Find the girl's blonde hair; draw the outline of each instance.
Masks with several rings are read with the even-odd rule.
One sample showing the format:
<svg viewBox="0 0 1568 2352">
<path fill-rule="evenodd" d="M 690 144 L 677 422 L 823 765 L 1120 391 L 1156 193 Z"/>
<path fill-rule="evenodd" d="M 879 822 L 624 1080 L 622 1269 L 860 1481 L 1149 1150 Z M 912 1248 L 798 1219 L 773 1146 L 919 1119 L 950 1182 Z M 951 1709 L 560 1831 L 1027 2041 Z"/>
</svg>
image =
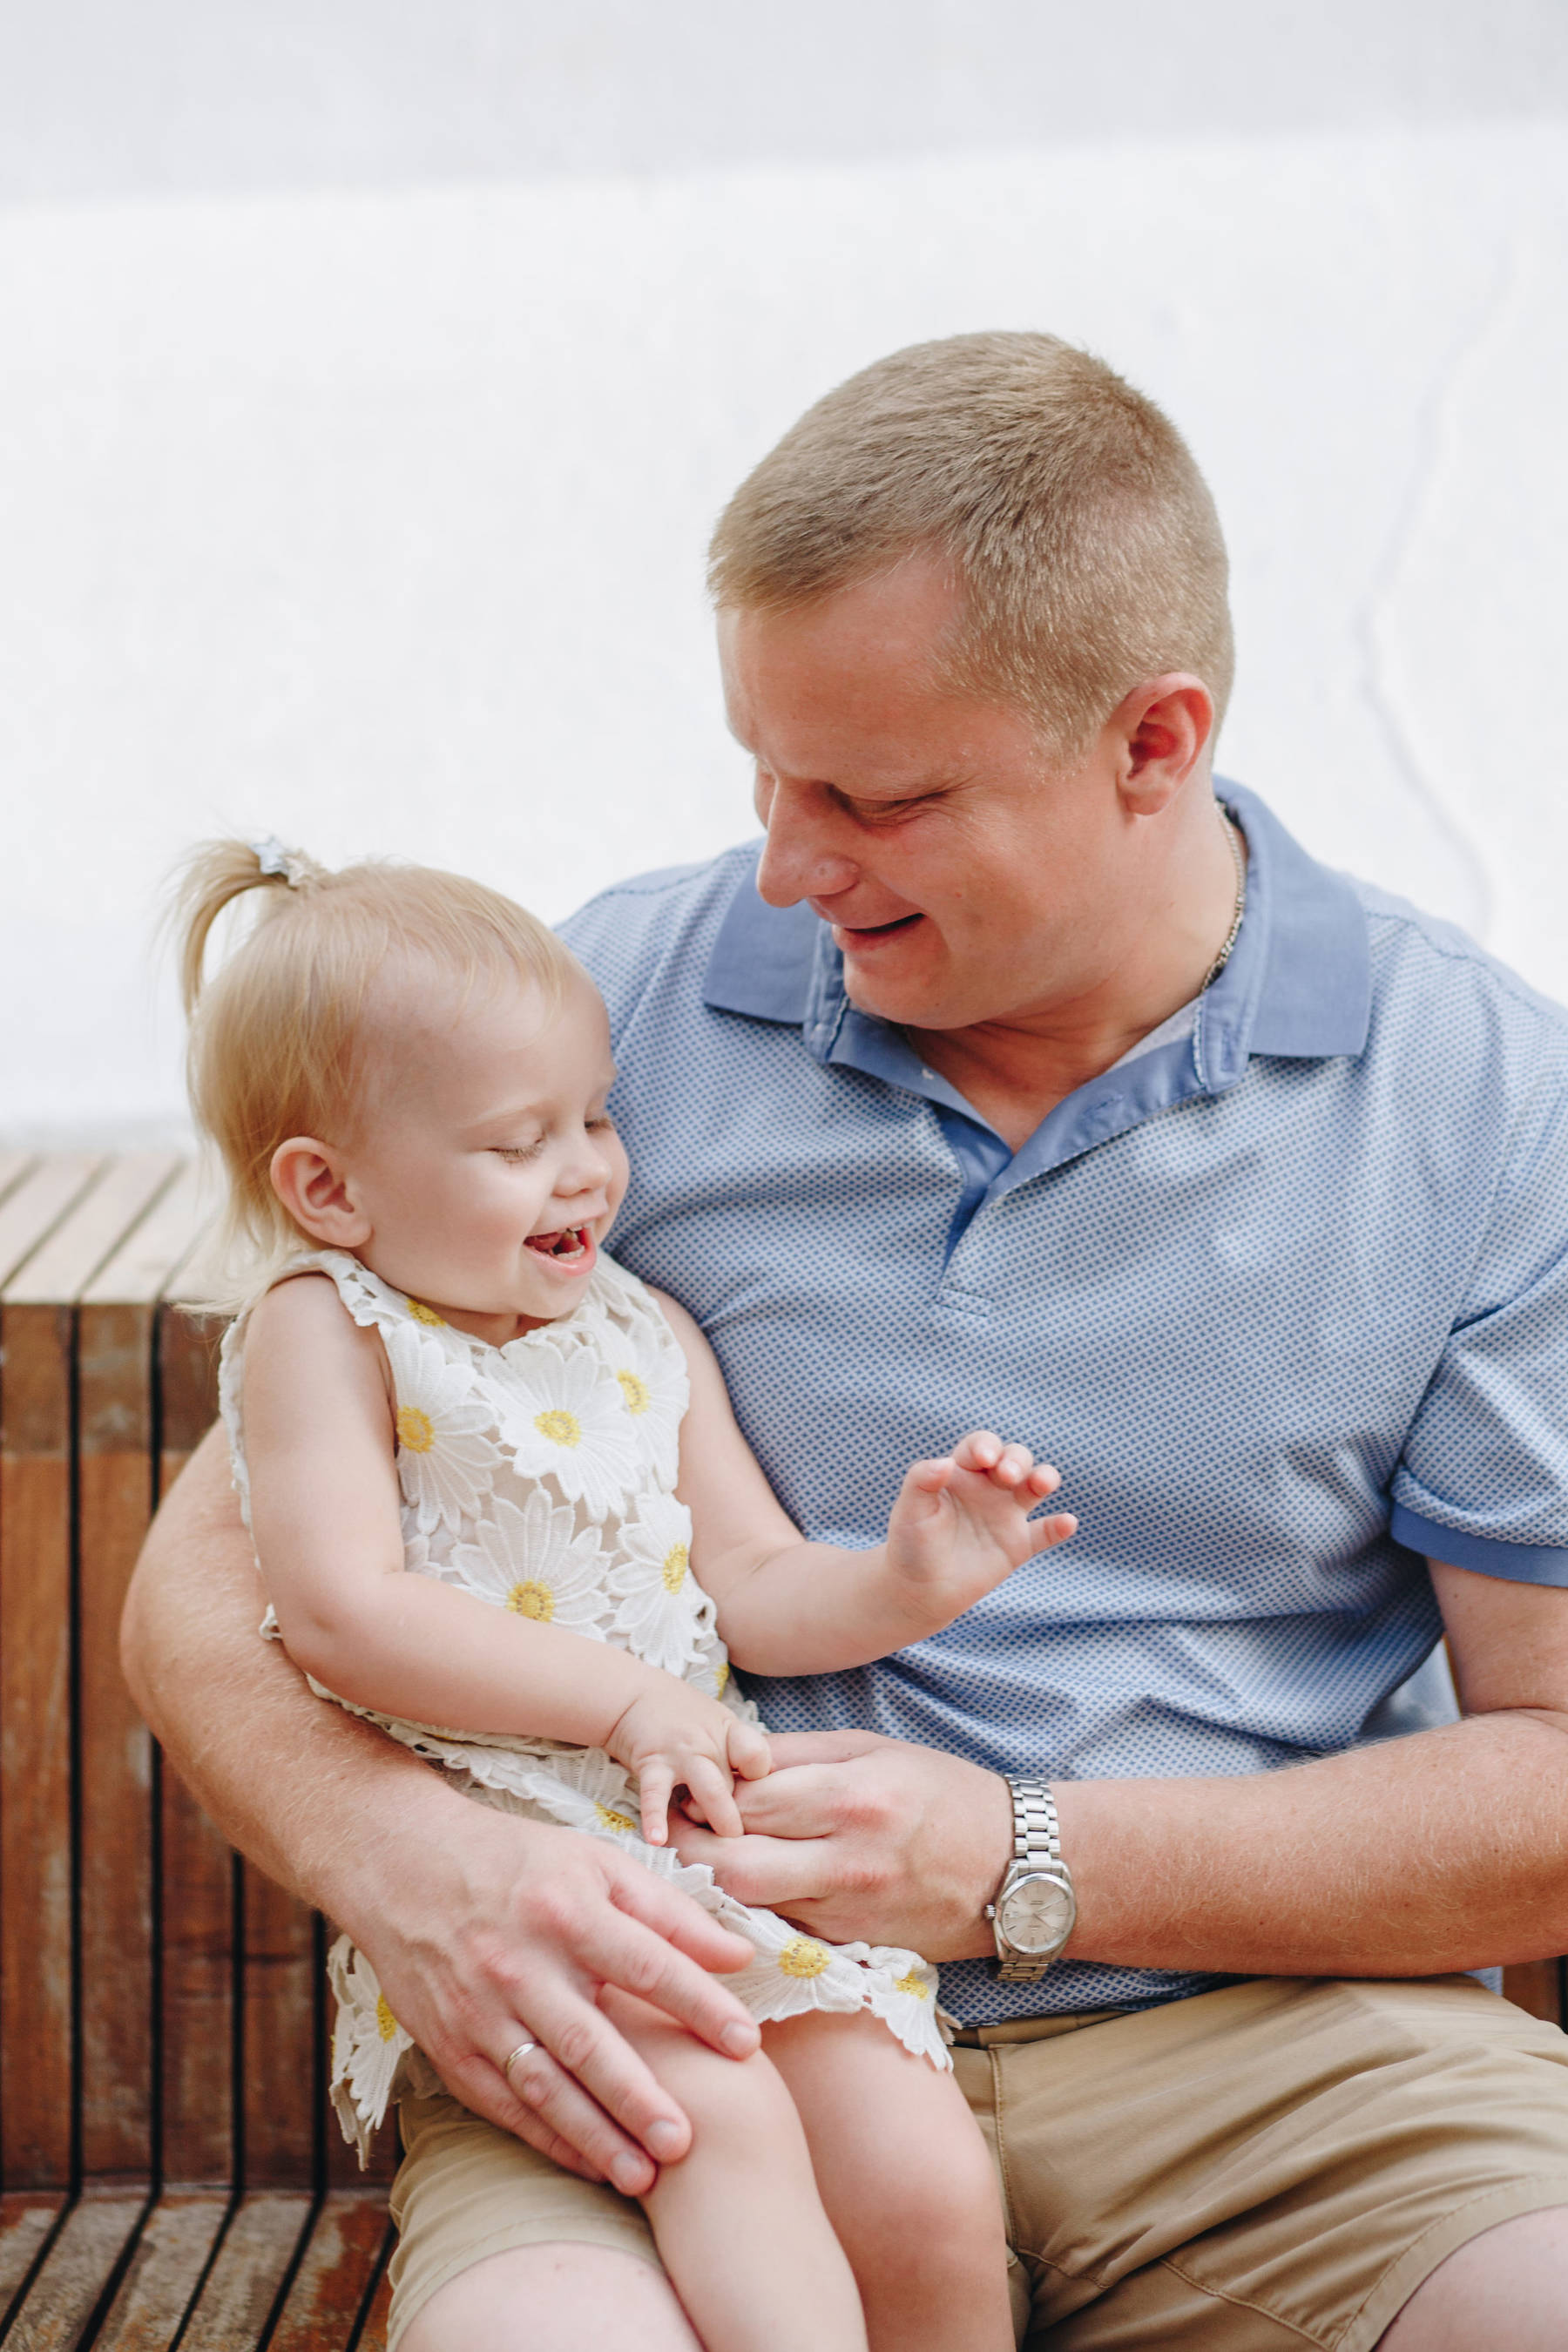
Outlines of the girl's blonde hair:
<svg viewBox="0 0 1568 2352">
<path fill-rule="evenodd" d="M 341 1139 L 353 1130 L 369 1084 L 366 1013 L 373 987 L 391 966 L 411 961 L 437 967 L 464 996 L 479 983 L 515 975 L 537 986 L 552 1011 L 577 965 L 546 926 L 505 897 L 463 877 L 426 867 L 368 861 L 332 872 L 279 845 L 218 840 L 198 845 L 176 874 L 171 908 L 189 1038 L 187 1076 L 194 1118 L 222 1157 L 228 1194 L 201 1307 L 225 1311 L 257 1295 L 306 1241 L 271 1187 L 270 1164 L 279 1144 L 295 1135 Z M 256 917 L 243 940 L 207 977 L 209 934 L 225 908 L 256 893 Z"/>
</svg>

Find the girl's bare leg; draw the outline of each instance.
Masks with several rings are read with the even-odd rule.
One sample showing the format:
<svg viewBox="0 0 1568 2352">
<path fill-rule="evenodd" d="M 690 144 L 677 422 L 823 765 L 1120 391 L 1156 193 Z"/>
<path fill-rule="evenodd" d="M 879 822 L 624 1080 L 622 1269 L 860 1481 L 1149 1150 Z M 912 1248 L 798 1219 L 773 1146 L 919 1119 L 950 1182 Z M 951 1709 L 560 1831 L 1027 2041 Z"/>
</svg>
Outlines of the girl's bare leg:
<svg viewBox="0 0 1568 2352">
<path fill-rule="evenodd" d="M 810 2015 L 764 2026 L 763 2045 L 789 2088 L 806 2134 L 823 2203 L 852 2266 L 864 2305 L 870 2352 L 1014 2352 L 1002 2196 L 989 2153 L 953 2076 L 911 2056 L 881 2021 L 864 2011 L 858 2016 Z"/>
<path fill-rule="evenodd" d="M 790 2094 L 764 2053 L 739 2062 L 721 2057 L 644 2003 L 606 1988 L 601 2005 L 692 2121 L 693 2145 L 684 2160 L 662 2169 L 643 2203 L 668 2273 L 707 2352 L 867 2352 L 867 2333 L 855 2278 L 819 2197 L 806 2137 Z"/>
</svg>

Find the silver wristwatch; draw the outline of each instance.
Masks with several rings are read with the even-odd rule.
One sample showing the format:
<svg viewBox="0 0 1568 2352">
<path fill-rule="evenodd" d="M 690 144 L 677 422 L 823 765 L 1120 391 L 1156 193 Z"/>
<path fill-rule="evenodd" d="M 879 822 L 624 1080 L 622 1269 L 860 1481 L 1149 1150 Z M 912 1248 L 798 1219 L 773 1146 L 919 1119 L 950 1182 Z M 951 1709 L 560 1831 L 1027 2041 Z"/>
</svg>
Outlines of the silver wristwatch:
<svg viewBox="0 0 1568 2352">
<path fill-rule="evenodd" d="M 994 1902 L 986 1906 L 985 1916 L 994 1924 L 1000 1981 L 1031 1982 L 1038 1979 L 1066 1945 L 1076 1921 L 1076 1904 L 1070 1874 L 1061 1855 L 1057 1813 L 1051 1789 L 1042 1781 L 1007 1777 L 1014 1809 L 1015 1853 Z"/>
</svg>

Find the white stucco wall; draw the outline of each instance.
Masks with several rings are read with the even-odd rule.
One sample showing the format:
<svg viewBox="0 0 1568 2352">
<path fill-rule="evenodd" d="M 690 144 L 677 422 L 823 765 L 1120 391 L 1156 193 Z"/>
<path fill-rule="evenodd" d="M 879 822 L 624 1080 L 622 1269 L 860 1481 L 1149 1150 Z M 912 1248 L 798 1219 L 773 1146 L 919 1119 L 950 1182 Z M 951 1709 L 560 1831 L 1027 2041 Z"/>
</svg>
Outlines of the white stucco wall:
<svg viewBox="0 0 1568 2352">
<path fill-rule="evenodd" d="M 1215 483 L 1233 548 L 1242 671 L 1220 764 L 1267 793 L 1312 847 L 1466 920 L 1541 985 L 1568 997 L 1568 753 L 1555 708 L 1568 591 L 1568 466 L 1561 421 L 1568 361 L 1568 136 L 1551 119 L 1062 144 L 1006 152 L 558 179 L 521 185 L 105 197 L 0 208 L 0 1137 L 150 1134 L 180 1118 L 176 1019 L 146 951 L 158 879 L 190 840 L 215 828 L 278 833 L 329 859 L 386 850 L 474 869 L 555 916 L 617 873 L 704 855 L 748 830 L 745 772 L 721 724 L 700 577 L 704 534 L 730 487 L 809 398 L 900 342 L 984 325 L 1042 325 L 1094 345 L 1172 408 Z"/>
</svg>

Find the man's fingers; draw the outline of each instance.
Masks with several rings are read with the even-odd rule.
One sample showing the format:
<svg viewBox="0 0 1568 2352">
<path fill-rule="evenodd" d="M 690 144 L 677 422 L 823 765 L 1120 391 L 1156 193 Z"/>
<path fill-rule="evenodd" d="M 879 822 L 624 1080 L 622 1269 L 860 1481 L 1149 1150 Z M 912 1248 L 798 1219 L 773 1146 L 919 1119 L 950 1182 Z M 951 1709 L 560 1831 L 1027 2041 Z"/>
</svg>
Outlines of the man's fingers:
<svg viewBox="0 0 1568 2352">
<path fill-rule="evenodd" d="M 558 2130 L 542 2109 L 521 2102 L 500 2069 L 477 2053 L 447 2064 L 440 2071 L 448 2089 L 462 2104 L 497 2127 L 513 2134 L 566 2169 L 585 2179 L 600 2183 L 607 2178 L 606 2164 L 621 2158 L 626 2178 L 638 2167 L 651 2180 L 653 2167 L 646 2153 L 616 2129 L 585 2095 L 579 2093 L 576 2105 L 566 2092 L 569 2080 L 546 2051 L 542 2053 L 542 2065 L 562 2079 L 562 2095 L 541 2084 L 545 2105 L 557 2112 L 571 2106 L 571 2124 L 584 2142 L 596 2145 L 602 2162 L 591 2161 L 575 2137 Z"/>
<path fill-rule="evenodd" d="M 803 1766 L 847 1761 L 879 1748 L 900 1748 L 907 1744 L 879 1733 L 860 1729 L 846 1728 L 825 1731 L 793 1734 L 773 1732 L 769 1736 L 774 1778 L 783 1770 L 794 1770 Z"/>
<path fill-rule="evenodd" d="M 606 2018 L 581 1996 L 542 1990 L 529 2025 L 536 2045 L 511 2067 L 508 2086 L 520 2114 L 577 2149 L 584 2161 L 626 2194 L 637 2195 L 652 2184 L 653 2162 L 675 2160 L 689 2146 L 690 2127 L 681 2110 Z"/>
<path fill-rule="evenodd" d="M 739 1839 L 721 1839 L 709 1831 L 688 1825 L 678 1825 L 674 1843 L 683 1863 L 707 1863 L 724 1889 L 750 1906 L 788 1910 L 798 1900 L 825 1893 L 825 1860 L 828 1841 L 818 1838 L 774 1838 L 749 1833 Z"/>
<path fill-rule="evenodd" d="M 754 2052 L 760 2039 L 755 2021 L 713 1971 L 739 1970 L 754 1957 L 750 1943 L 722 1927 L 685 1895 L 640 1865 L 628 1864 L 634 1879 L 617 1885 L 614 1896 L 626 1923 L 624 1938 L 604 1937 L 593 1961 L 597 1976 L 659 2009 L 721 2053 L 741 2058 Z"/>
</svg>

